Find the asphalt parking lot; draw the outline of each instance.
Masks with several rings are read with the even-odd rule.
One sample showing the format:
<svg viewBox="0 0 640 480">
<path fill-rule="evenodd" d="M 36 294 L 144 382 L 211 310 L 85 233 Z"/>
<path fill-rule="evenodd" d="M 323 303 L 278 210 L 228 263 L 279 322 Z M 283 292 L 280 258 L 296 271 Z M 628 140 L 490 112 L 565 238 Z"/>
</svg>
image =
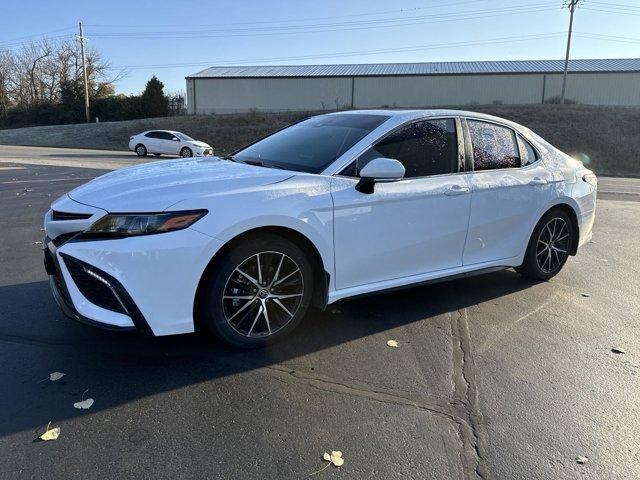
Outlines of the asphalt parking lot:
<svg viewBox="0 0 640 480">
<path fill-rule="evenodd" d="M 331 466 L 311 478 L 459 479 L 639 478 L 640 373 L 640 179 L 603 179 L 593 240 L 550 283 L 525 282 L 513 270 L 333 304 L 326 312 L 314 311 L 287 342 L 259 351 L 241 352 L 226 348 L 205 335 L 150 338 L 99 330 L 68 320 L 55 306 L 41 261 L 42 217 L 53 199 L 106 170 L 137 161 L 133 156 L 106 152 L 86 160 L 81 151 L 0 147 L 0 462 L 3 478 L 181 478 L 260 479 L 304 478 L 326 466 L 321 457 L 324 451 L 341 450 L 346 463 L 340 468 Z M 36 441 L 49 422 L 62 430 L 56 442 Z M 77 410 L 72 405 L 84 398 L 95 399 L 89 410 Z M 66 373 L 59 381 L 49 381 L 49 373 Z M 398 348 L 387 347 L 388 339 L 398 340 Z M 586 464 L 576 463 L 578 455 L 589 458 Z M 612 353 L 612 347 L 623 347 L 625 354 Z"/>
</svg>

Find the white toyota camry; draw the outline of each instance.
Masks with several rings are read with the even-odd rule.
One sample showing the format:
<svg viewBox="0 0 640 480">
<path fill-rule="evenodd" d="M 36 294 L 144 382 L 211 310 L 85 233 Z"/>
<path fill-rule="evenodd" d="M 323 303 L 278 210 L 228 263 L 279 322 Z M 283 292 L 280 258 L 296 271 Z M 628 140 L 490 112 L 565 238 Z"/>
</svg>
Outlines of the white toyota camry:
<svg viewBox="0 0 640 480">
<path fill-rule="evenodd" d="M 184 157 L 202 156 L 213 155 L 213 150 L 211 146 L 204 142 L 196 140 L 180 132 L 164 130 L 154 130 L 144 132 L 130 137 L 129 144 L 129 149 L 134 152 L 139 156 L 145 156 L 150 153 L 158 156 L 162 154 L 177 155 Z"/>
<path fill-rule="evenodd" d="M 191 332 L 201 324 L 232 345 L 253 348 L 281 338 L 299 324 L 311 304 L 321 308 L 346 297 L 512 267 L 532 279 L 546 280 L 557 274 L 570 256 L 591 237 L 595 209 L 597 182 L 594 173 L 523 126 L 495 117 L 463 111 L 427 110 L 419 111 L 354 111 L 316 116 L 279 131 L 227 157 L 161 161 L 115 171 L 95 179 L 56 200 L 45 217 L 45 263 L 55 299 L 65 313 L 75 319 L 113 329 L 137 329 L 156 336 Z"/>
</svg>

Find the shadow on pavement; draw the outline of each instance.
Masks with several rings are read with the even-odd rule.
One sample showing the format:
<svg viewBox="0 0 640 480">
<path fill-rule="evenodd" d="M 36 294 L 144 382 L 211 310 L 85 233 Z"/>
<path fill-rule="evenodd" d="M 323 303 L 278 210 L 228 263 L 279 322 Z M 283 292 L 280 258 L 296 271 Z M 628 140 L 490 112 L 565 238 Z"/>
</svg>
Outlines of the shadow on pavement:
<svg viewBox="0 0 640 480">
<path fill-rule="evenodd" d="M 118 406 L 141 398 L 219 378 L 269 366 L 337 345 L 418 321 L 428 321 L 433 317 L 519 291 L 531 285 L 510 269 L 488 275 L 361 298 L 330 306 L 327 312 L 311 311 L 299 329 L 282 343 L 261 350 L 241 351 L 230 349 L 203 333 L 170 337 L 144 338 L 135 333 L 116 333 L 92 328 L 68 319 L 59 312 L 50 294 L 48 282 L 44 281 L 0 287 L 0 364 L 0 382 L 3 392 L 0 396 L 0 435 L 5 436 L 18 431 L 41 429 L 49 420 L 60 421 L 86 414 L 72 408 L 72 395 L 79 395 L 88 388 L 97 399 L 90 413 Z M 48 382 L 47 375 L 55 371 L 65 372 L 67 376 L 57 382 Z M 330 313 L 337 307 L 341 313 Z"/>
</svg>

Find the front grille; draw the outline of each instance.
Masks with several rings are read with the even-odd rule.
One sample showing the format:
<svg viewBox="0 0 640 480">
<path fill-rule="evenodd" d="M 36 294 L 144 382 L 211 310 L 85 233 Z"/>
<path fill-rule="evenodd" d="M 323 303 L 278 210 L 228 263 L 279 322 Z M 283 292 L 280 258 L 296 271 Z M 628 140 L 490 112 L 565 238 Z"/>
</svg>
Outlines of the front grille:
<svg viewBox="0 0 640 480">
<path fill-rule="evenodd" d="M 52 241 L 55 246 L 59 248 L 60 247 L 75 236 L 82 232 L 74 231 L 76 232 L 70 232 L 62 234 L 54 238 Z"/>
<path fill-rule="evenodd" d="M 75 220 L 79 220 L 91 218 L 92 214 L 75 213 L 64 212 L 53 210 L 52 213 L 52 220 L 56 221 Z"/>
<path fill-rule="evenodd" d="M 65 263 L 73 280 L 81 294 L 90 302 L 102 308 L 127 315 L 129 314 L 120 301 L 112 286 L 107 279 L 107 275 L 96 268 L 90 268 L 86 267 L 81 263 L 68 256 L 64 256 Z"/>
</svg>

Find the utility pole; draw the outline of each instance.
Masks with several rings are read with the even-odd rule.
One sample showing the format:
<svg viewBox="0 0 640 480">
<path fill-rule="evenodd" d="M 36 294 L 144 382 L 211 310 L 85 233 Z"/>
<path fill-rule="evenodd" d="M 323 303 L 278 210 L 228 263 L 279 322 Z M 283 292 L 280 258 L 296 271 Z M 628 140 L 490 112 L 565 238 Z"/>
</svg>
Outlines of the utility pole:
<svg viewBox="0 0 640 480">
<path fill-rule="evenodd" d="M 85 100 L 85 109 L 86 123 L 90 122 L 89 99 L 88 81 L 87 77 L 86 60 L 85 52 L 84 43 L 85 38 L 83 34 L 83 27 L 81 22 L 79 22 L 79 34 L 78 38 L 80 42 L 82 59 L 82 65 L 84 86 Z"/>
<path fill-rule="evenodd" d="M 568 70 L 568 66 L 570 51 L 571 40 L 573 19 L 575 10 L 580 0 L 569 0 L 568 4 L 565 3 L 568 7 L 570 11 L 570 18 L 565 59 L 563 79 L 562 85 L 561 98 L 560 103 L 563 104 L 565 103 L 565 98 L 566 82 Z"/>
</svg>

